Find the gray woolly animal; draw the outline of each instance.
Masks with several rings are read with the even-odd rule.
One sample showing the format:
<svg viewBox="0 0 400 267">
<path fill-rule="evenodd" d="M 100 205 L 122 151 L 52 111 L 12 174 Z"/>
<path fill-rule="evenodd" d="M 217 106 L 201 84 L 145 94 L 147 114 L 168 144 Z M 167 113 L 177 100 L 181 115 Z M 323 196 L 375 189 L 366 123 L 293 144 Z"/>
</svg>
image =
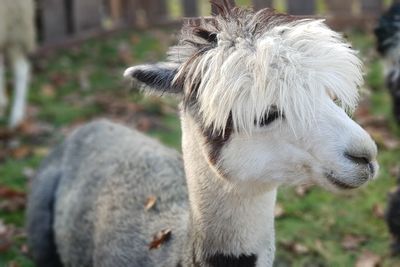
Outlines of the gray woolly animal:
<svg viewBox="0 0 400 267">
<path fill-rule="evenodd" d="M 13 128 L 19 125 L 23 120 L 25 113 L 26 100 L 30 73 L 30 68 L 27 56 L 34 51 L 36 42 L 35 27 L 35 7 L 34 0 L 2 0 L 0 4 L 0 116 L 4 115 L 8 102 L 8 98 L 6 94 L 5 71 L 5 59 L 9 58 L 13 69 L 14 79 L 14 98 L 9 122 L 9 126 Z"/>
<path fill-rule="evenodd" d="M 154 259 L 162 262 L 167 259 L 164 249 L 171 246 L 167 243 L 165 248 L 151 252 L 148 247 L 153 235 L 166 227 L 184 225 L 181 217 L 187 213 L 185 182 L 181 156 L 176 151 L 166 148 L 155 141 L 135 131 L 106 121 L 98 121 L 79 129 L 51 154 L 38 173 L 30 194 L 28 212 L 28 230 L 30 234 L 30 241 L 38 266 L 60 266 L 55 252 L 68 257 L 64 266 L 153 266 Z M 157 206 L 152 210 L 144 212 L 145 199 L 151 195 L 157 196 Z M 173 228 L 174 239 L 182 238 L 183 229 Z M 55 229 L 54 236 L 57 245 L 51 243 L 51 239 L 44 238 L 43 233 L 50 237 L 51 228 Z M 45 199 L 53 194 L 55 199 Z M 53 217 L 48 216 L 54 212 Z"/>
<path fill-rule="evenodd" d="M 272 266 L 275 252 L 274 209 L 278 185 L 314 182 L 334 192 L 358 188 L 377 175 L 378 166 L 376 161 L 377 149 L 369 135 L 345 113 L 357 103 L 357 87 L 362 81 L 361 64 L 355 53 L 341 37 L 318 20 L 301 20 L 266 9 L 257 12 L 217 5 L 222 14 L 197 25 L 185 25 L 179 44 L 170 50 L 167 62 L 131 67 L 124 74 L 143 85 L 143 90 L 181 95 L 181 110 L 183 162 L 176 152 L 137 132 L 105 121 L 95 122 L 80 128 L 52 153 L 42 165 L 33 183 L 28 205 L 27 224 L 31 249 L 38 266 L 110 267 L 141 266 L 192 267 L 197 266 L 212 267 L 221 266 L 237 267 Z M 154 235 L 165 229 L 171 229 L 171 235 L 155 249 L 148 248 Z M 156 207 L 147 211 L 143 208 L 149 195 L 157 196 Z"/>
</svg>

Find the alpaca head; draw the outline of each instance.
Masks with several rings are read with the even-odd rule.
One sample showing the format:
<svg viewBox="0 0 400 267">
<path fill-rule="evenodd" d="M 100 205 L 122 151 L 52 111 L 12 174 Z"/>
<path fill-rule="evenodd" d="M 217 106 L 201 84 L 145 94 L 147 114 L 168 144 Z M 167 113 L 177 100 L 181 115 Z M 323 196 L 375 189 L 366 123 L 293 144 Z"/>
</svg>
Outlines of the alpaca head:
<svg viewBox="0 0 400 267">
<path fill-rule="evenodd" d="M 376 176 L 378 166 L 376 162 L 377 148 L 370 136 L 348 116 L 356 106 L 358 98 L 358 89 L 362 82 L 361 63 L 355 51 L 336 33 L 328 28 L 321 20 L 299 19 L 267 9 L 256 12 L 235 8 L 224 7 L 220 7 L 221 14 L 209 20 L 203 20 L 197 25 L 184 25 L 179 45 L 170 48 L 166 62 L 132 67 L 126 70 L 125 75 L 141 83 L 145 90 L 178 94 L 182 97 L 183 130 L 190 133 L 192 139 L 196 139 L 208 163 L 222 178 L 239 185 L 250 185 L 261 188 L 287 183 L 314 182 L 334 191 L 356 188 Z"/>
</svg>

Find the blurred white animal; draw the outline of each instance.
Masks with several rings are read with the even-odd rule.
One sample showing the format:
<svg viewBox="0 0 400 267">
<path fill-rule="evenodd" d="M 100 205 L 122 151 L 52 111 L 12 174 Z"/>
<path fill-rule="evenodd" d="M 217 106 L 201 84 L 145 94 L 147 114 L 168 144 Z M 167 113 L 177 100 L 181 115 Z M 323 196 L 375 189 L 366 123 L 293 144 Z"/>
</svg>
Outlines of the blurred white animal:
<svg viewBox="0 0 400 267">
<path fill-rule="evenodd" d="M 27 55 L 33 51 L 35 47 L 35 34 L 34 19 L 35 15 L 34 6 L 35 8 L 34 0 L 2 0 L 0 3 L 0 116 L 4 116 L 7 108 L 8 100 L 6 91 L 5 72 L 5 63 L 6 59 L 9 61 L 13 71 L 14 87 L 14 94 L 9 123 L 9 128 L 16 128 L 24 119 L 27 94 L 30 77 L 30 65 Z"/>
</svg>

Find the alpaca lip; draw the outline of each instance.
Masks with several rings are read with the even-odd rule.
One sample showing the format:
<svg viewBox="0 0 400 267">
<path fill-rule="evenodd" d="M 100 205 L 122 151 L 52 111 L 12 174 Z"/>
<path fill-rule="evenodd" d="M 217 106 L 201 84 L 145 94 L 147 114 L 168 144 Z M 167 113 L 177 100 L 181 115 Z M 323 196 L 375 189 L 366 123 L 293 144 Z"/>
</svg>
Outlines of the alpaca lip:
<svg viewBox="0 0 400 267">
<path fill-rule="evenodd" d="M 334 177 L 332 173 L 327 173 L 326 176 L 329 181 L 336 186 L 342 189 L 347 190 L 355 189 L 359 187 L 360 186 L 350 185 L 339 180 Z"/>
</svg>

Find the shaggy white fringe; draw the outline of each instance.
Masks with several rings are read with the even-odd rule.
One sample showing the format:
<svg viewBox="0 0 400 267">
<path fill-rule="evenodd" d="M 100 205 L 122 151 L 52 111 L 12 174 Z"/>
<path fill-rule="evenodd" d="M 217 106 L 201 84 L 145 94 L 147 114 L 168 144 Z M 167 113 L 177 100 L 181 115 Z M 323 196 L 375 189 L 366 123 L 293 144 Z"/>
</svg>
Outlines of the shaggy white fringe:
<svg viewBox="0 0 400 267">
<path fill-rule="evenodd" d="M 358 89 L 363 82 L 362 64 L 356 53 L 341 36 L 327 27 L 322 20 L 299 20 L 269 27 L 266 31 L 256 38 L 248 31 L 252 30 L 245 23 L 241 25 L 236 21 L 217 18 L 220 29 L 218 36 L 218 46 L 209 50 L 192 62 L 193 67 L 184 66 L 187 75 L 190 79 L 185 81 L 186 91 L 201 78 L 201 82 L 197 92 L 197 96 L 205 126 L 213 127 L 214 131 L 223 132 L 231 113 L 234 130 L 251 133 L 255 126 L 265 115 L 271 107 L 275 107 L 282 111 L 286 119 L 294 130 L 299 123 L 301 127 L 310 126 L 313 120 L 317 105 L 322 104 L 329 96 L 337 98 L 342 107 L 349 111 L 353 111 L 358 101 Z M 174 62 L 183 62 L 193 52 L 190 47 L 182 45 L 171 49 L 169 59 Z"/>
</svg>

